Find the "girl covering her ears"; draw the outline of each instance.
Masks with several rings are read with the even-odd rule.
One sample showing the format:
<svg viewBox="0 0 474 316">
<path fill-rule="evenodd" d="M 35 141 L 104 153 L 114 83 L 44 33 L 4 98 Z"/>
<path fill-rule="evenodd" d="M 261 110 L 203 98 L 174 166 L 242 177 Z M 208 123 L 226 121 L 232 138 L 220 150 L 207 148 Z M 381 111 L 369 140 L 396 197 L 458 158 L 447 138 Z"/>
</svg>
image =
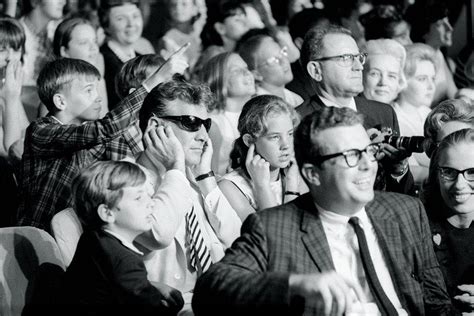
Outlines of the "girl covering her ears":
<svg viewBox="0 0 474 316">
<path fill-rule="evenodd" d="M 235 141 L 231 155 L 231 159 L 233 171 L 225 175 L 219 182 L 219 186 L 226 197 L 239 216 L 243 220 L 253 212 L 285 203 L 294 199 L 302 193 L 308 190 L 305 184 L 301 180 L 298 168 L 294 159 L 293 140 L 293 131 L 298 122 L 297 114 L 292 107 L 279 97 L 271 95 L 262 95 L 253 98 L 245 104 L 239 117 L 238 128 L 241 136 Z"/>
</svg>

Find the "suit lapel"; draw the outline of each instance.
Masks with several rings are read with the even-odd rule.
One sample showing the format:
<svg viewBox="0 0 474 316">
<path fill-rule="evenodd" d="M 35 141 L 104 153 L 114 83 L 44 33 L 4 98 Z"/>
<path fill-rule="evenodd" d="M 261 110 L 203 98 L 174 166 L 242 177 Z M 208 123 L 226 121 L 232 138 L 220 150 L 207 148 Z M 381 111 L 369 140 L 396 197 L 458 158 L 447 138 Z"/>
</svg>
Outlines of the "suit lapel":
<svg viewBox="0 0 474 316">
<path fill-rule="evenodd" d="M 301 201 L 299 208 L 302 209 L 301 227 L 302 235 L 302 241 L 306 248 L 312 260 L 321 272 L 326 271 L 335 270 L 334 265 L 325 233 L 319 216 L 310 194 L 307 194 Z"/>
</svg>

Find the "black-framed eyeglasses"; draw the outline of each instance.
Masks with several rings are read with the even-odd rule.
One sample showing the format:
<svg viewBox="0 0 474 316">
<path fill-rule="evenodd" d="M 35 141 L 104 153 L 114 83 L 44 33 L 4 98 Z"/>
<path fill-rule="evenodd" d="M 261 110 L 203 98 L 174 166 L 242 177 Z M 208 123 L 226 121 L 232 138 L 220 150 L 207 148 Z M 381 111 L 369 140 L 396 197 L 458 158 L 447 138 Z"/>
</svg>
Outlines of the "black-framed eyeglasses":
<svg viewBox="0 0 474 316">
<path fill-rule="evenodd" d="M 198 117 L 190 115 L 182 115 L 180 116 L 161 116 L 160 118 L 168 120 L 177 123 L 177 124 L 181 129 L 192 132 L 196 132 L 200 130 L 202 124 L 203 125 L 208 133 L 211 127 L 212 121 L 210 118 L 204 120 Z"/>
<path fill-rule="evenodd" d="M 314 61 L 320 61 L 335 60 L 339 65 L 344 67 L 348 67 L 352 66 L 356 58 L 357 58 L 361 65 L 364 65 L 368 54 L 366 53 L 361 53 L 357 54 L 346 54 L 334 56 L 323 57 L 311 60 Z"/>
<path fill-rule="evenodd" d="M 440 175 L 442 179 L 449 181 L 455 181 L 458 177 L 459 174 L 462 174 L 466 181 L 470 182 L 474 182 L 474 168 L 470 168 L 462 170 L 454 169 L 456 168 L 444 167 L 438 167 L 439 175 Z"/>
<path fill-rule="evenodd" d="M 325 161 L 334 158 L 341 156 L 344 156 L 345 161 L 347 165 L 351 168 L 356 167 L 359 163 L 362 157 L 362 153 L 366 153 L 368 157 L 369 161 L 377 161 L 377 155 L 380 150 L 380 143 L 373 143 L 368 145 L 364 150 L 356 149 L 352 149 L 337 153 L 321 156 L 315 157 L 312 163 L 319 165 Z"/>
</svg>

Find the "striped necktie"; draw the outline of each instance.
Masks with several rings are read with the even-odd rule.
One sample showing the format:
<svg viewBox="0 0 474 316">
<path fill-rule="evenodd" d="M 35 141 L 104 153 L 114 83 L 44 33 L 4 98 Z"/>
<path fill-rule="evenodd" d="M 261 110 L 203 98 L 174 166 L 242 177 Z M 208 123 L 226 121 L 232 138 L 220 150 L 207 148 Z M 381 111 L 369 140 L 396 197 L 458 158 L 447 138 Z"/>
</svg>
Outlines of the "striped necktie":
<svg viewBox="0 0 474 316">
<path fill-rule="evenodd" d="M 191 210 L 186 215 L 186 229 L 190 247 L 189 251 L 190 255 L 190 264 L 197 272 L 199 276 L 203 273 L 211 266 L 212 262 L 211 256 L 209 250 L 204 241 L 197 217 L 196 213 L 193 206 Z"/>
</svg>

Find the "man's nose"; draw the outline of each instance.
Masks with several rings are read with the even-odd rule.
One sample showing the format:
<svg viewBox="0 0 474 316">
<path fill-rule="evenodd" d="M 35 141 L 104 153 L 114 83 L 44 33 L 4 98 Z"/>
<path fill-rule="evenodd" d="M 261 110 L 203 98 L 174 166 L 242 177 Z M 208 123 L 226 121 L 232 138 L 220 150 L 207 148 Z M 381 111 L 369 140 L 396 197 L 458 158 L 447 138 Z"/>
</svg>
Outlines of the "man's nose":
<svg viewBox="0 0 474 316">
<path fill-rule="evenodd" d="M 352 69 L 358 71 L 362 71 L 363 69 L 363 65 L 360 60 L 359 57 L 355 57 L 353 62 Z"/>
<path fill-rule="evenodd" d="M 208 137 L 208 134 L 204 126 L 205 125 L 201 125 L 199 130 L 197 131 L 196 135 L 196 139 L 202 141 L 206 141 Z"/>
</svg>

